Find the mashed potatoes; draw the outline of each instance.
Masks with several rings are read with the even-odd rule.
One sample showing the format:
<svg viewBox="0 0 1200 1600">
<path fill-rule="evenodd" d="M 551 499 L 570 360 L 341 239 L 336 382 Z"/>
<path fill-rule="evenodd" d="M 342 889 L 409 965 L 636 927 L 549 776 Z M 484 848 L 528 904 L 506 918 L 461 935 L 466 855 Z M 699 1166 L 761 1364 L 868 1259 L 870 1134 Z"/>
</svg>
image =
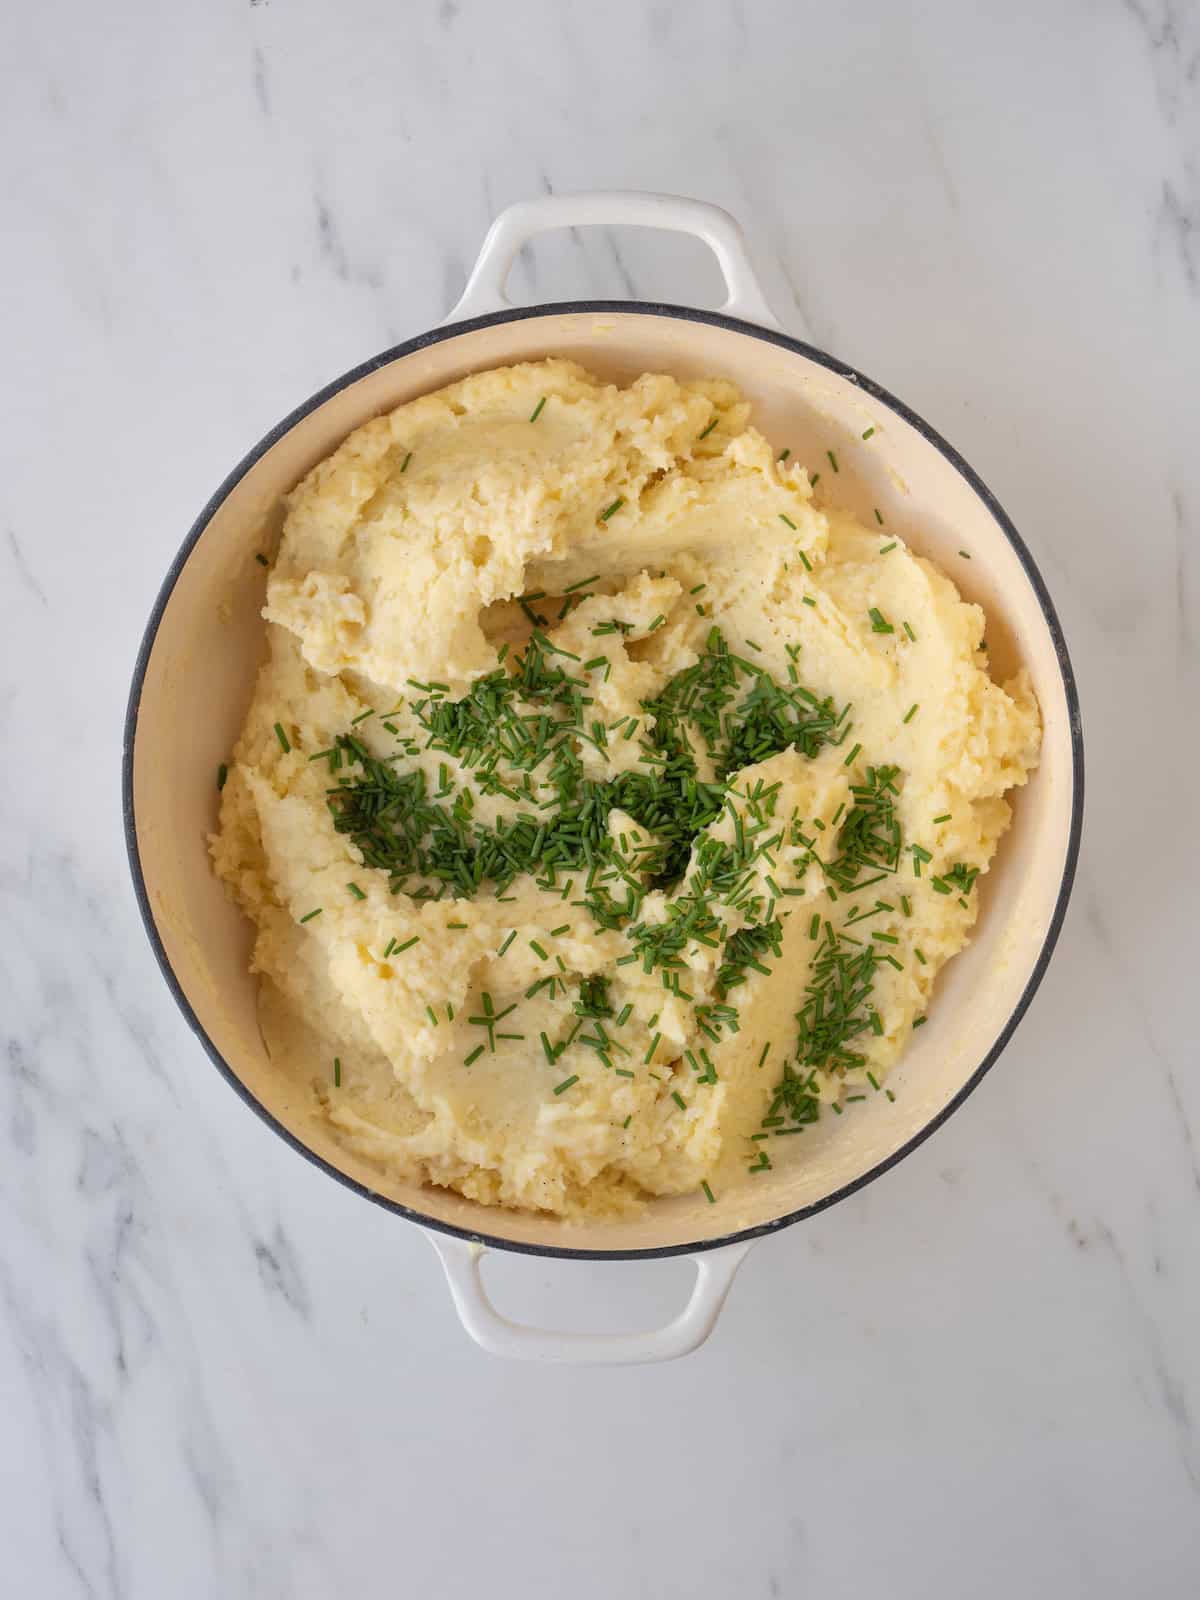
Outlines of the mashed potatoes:
<svg viewBox="0 0 1200 1600">
<path fill-rule="evenodd" d="M 722 1185 L 768 1161 L 763 1131 L 803 1126 L 851 1094 L 876 1092 L 926 1005 L 939 967 L 965 944 L 976 915 L 976 886 L 1010 817 L 1004 794 L 1037 762 L 1040 719 L 1025 677 L 996 686 L 980 653 L 985 619 L 934 566 L 840 513 L 815 510 L 804 468 L 780 465 L 731 384 L 648 375 L 620 390 L 563 361 L 480 373 L 363 426 L 295 489 L 268 589 L 269 654 L 222 795 L 214 865 L 258 928 L 254 959 L 275 1050 L 304 1051 L 313 1093 L 345 1144 L 393 1172 L 454 1188 L 482 1202 L 574 1215 L 629 1210 L 646 1197 Z"/>
</svg>

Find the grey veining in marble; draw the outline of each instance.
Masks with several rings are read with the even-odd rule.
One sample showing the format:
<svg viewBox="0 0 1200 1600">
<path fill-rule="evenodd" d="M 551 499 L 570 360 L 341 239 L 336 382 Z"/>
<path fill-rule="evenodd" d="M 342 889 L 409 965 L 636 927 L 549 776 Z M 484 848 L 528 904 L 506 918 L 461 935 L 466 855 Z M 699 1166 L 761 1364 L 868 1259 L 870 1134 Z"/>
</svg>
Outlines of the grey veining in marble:
<svg viewBox="0 0 1200 1600">
<path fill-rule="evenodd" d="M 1184 1597 L 1200 1589 L 1200 1063 L 1195 1015 L 1200 561 L 1200 8 L 1186 0 L 824 5 L 720 3 L 242 0 L 192 7 L 54 0 L 7 17 L 0 111 L 6 229 L 0 319 L 8 406 L 0 440 L 0 996 L 0 1519 L 5 1593 L 52 1597 L 603 1596 Z M 498 1365 L 466 1343 L 421 1234 L 331 1184 L 249 1116 L 205 1060 L 153 968 L 126 880 L 117 781 L 123 703 L 138 639 L 161 577 L 199 506 L 252 441 L 325 380 L 445 315 L 498 208 L 531 194 L 620 186 L 700 194 L 739 215 L 783 321 L 895 389 L 962 448 L 1024 532 L 1058 601 L 1080 676 L 1089 749 L 1089 819 L 1076 897 L 1048 979 L 1000 1066 L 937 1137 L 875 1186 L 751 1255 L 710 1346 L 665 1370 L 535 1370 Z M 511 290 L 524 300 L 607 294 L 713 304 L 720 279 L 701 246 L 686 239 L 588 229 L 543 237 L 517 261 Z M 500 1304 L 531 1320 L 627 1328 L 671 1314 L 688 1282 L 681 1263 L 585 1267 L 506 1258 L 488 1268 Z"/>
</svg>

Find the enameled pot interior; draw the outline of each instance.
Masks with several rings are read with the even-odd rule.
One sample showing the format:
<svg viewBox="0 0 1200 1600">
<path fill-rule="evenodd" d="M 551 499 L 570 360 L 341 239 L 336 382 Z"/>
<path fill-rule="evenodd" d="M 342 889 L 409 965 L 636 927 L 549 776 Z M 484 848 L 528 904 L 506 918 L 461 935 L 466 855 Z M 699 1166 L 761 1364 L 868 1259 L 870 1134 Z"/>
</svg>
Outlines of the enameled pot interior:
<svg viewBox="0 0 1200 1600">
<path fill-rule="evenodd" d="M 521 1246 L 608 1253 L 674 1249 L 770 1225 L 826 1203 L 891 1160 L 948 1110 L 992 1056 L 1023 1004 L 1062 906 L 1073 860 L 1078 807 L 1078 733 L 1064 658 L 1032 575 L 985 498 L 927 434 L 879 397 L 784 339 L 762 335 L 718 317 L 613 307 L 544 310 L 450 329 L 380 361 L 294 419 L 208 507 L 152 622 L 131 712 L 128 783 L 135 862 L 160 960 L 212 1052 L 252 1102 L 308 1152 L 363 1190 L 439 1224 Z M 215 775 L 237 736 L 263 649 L 264 568 L 254 558 L 278 538 L 282 496 L 357 425 L 383 411 L 477 370 L 549 355 L 575 358 L 605 378 L 626 382 L 648 370 L 731 377 L 754 403 L 754 421 L 775 444 L 822 471 L 824 492 L 872 524 L 877 507 L 888 529 L 943 565 L 966 596 L 984 605 L 993 672 L 1001 680 L 1023 663 L 1032 675 L 1044 718 L 1043 761 L 1029 785 L 1014 796 L 1014 823 L 981 887 L 981 915 L 973 943 L 943 972 L 927 1024 L 891 1080 L 895 1103 L 880 1094 L 780 1145 L 774 1167 L 710 1204 L 701 1196 L 654 1202 L 640 1221 L 582 1226 L 479 1206 L 447 1192 L 393 1181 L 341 1148 L 313 1111 L 305 1074 L 293 1082 L 268 1060 L 257 1025 L 255 983 L 248 970 L 252 931 L 210 871 L 205 841 L 216 821 Z"/>
</svg>

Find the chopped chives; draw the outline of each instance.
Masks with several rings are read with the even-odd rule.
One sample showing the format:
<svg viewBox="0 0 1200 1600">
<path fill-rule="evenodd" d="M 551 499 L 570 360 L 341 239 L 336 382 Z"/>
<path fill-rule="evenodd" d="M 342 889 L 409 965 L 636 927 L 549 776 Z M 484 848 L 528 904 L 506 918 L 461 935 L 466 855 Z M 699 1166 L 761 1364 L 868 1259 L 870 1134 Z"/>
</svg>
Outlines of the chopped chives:
<svg viewBox="0 0 1200 1600">
<path fill-rule="evenodd" d="M 530 422 L 536 422 L 542 411 L 546 403 L 546 397 L 544 394 L 538 401 L 529 419 Z"/>
<path fill-rule="evenodd" d="M 862 747 L 860 743 L 856 742 L 842 764 L 847 767 L 851 766 L 861 751 Z"/>
<path fill-rule="evenodd" d="M 312 910 L 299 919 L 301 925 L 302 925 L 312 920 L 321 914 L 323 908 L 319 907 Z"/>
<path fill-rule="evenodd" d="M 280 722 L 277 721 L 274 725 L 274 730 L 279 743 L 282 749 L 285 754 L 291 752 L 291 744 Z"/>
<path fill-rule="evenodd" d="M 607 508 L 600 513 L 599 520 L 605 522 L 611 518 L 625 503 L 624 496 L 618 496 Z"/>
<path fill-rule="evenodd" d="M 347 882 L 346 887 L 355 898 L 361 901 L 367 898 L 365 892 L 354 882 Z"/>
<path fill-rule="evenodd" d="M 698 437 L 698 442 L 707 437 L 717 426 L 718 419 L 715 415 L 708 425 Z"/>
<path fill-rule="evenodd" d="M 919 1027 L 925 1024 L 927 1020 L 927 1016 L 922 1016 L 914 1019 L 912 1026 L 914 1030 Z"/>
<path fill-rule="evenodd" d="M 707 1180 L 702 1180 L 700 1186 L 706 1197 L 709 1204 L 715 1204 L 715 1198 Z"/>
<path fill-rule="evenodd" d="M 463 1060 L 463 1065 L 469 1067 L 484 1053 L 485 1047 L 483 1044 L 478 1044 Z"/>
<path fill-rule="evenodd" d="M 224 789 L 228 776 L 228 764 L 222 763 L 218 766 L 217 773 L 217 787 L 219 792 Z"/>
<path fill-rule="evenodd" d="M 661 1040 L 661 1033 L 656 1033 L 653 1038 L 649 1047 L 644 1056 L 644 1064 L 649 1065 L 653 1059 L 658 1046 Z"/>
<path fill-rule="evenodd" d="M 798 531 L 797 526 L 787 515 L 782 512 L 778 514 L 781 521 L 794 531 Z"/>
<path fill-rule="evenodd" d="M 406 455 L 400 469 L 401 474 L 402 473 L 406 472 L 413 456 L 410 450 Z"/>
<path fill-rule="evenodd" d="M 267 557 L 263 553 L 258 552 L 255 557 L 256 561 L 265 568 L 269 567 L 269 562 Z"/>
<path fill-rule="evenodd" d="M 550 937 L 557 937 L 570 932 L 570 924 L 563 924 L 550 931 Z"/>
<path fill-rule="evenodd" d="M 874 514 L 878 524 L 883 525 L 885 520 L 877 507 L 874 510 Z"/>
<path fill-rule="evenodd" d="M 934 825 L 940 824 L 949 821 L 952 817 L 952 813 L 945 813 L 934 817 L 932 820 Z"/>
<path fill-rule="evenodd" d="M 534 940 L 529 940 L 530 947 L 539 958 L 543 960 L 548 959 L 548 953 L 544 947 L 538 942 Z"/>
<path fill-rule="evenodd" d="M 861 436 L 863 440 L 868 440 L 876 431 L 875 427 L 871 426 L 864 431 Z"/>
<path fill-rule="evenodd" d="M 965 550 L 961 549 L 957 552 L 961 558 L 970 560 L 971 558 L 970 553 Z"/>
<path fill-rule="evenodd" d="M 404 942 L 396 945 L 393 953 L 397 955 L 403 953 L 420 942 L 420 935 L 414 935 Z"/>
<path fill-rule="evenodd" d="M 790 447 L 783 450 L 779 455 L 777 459 L 781 463 L 785 462 L 790 457 L 791 453 Z"/>
<path fill-rule="evenodd" d="M 909 622 L 906 619 L 903 624 L 904 629 L 910 640 L 916 643 L 916 636 Z"/>
<path fill-rule="evenodd" d="M 812 607 L 816 607 L 817 603 L 815 599 L 810 596 L 806 595 L 803 598 L 803 603 L 808 606 Z"/>
<path fill-rule="evenodd" d="M 579 1074 L 573 1074 L 554 1087 L 553 1091 L 556 1096 L 561 1094 L 578 1082 L 579 1078 Z"/>
<path fill-rule="evenodd" d="M 686 1102 L 678 1091 L 673 1090 L 671 1096 L 681 1110 L 687 1110 Z"/>
<path fill-rule="evenodd" d="M 500 947 L 497 952 L 497 958 L 503 956 L 517 936 L 517 930 L 512 929 Z"/>
<path fill-rule="evenodd" d="M 898 541 L 893 540 L 880 548 L 879 552 L 880 556 L 886 554 L 897 547 Z"/>
<path fill-rule="evenodd" d="M 805 551 L 801 548 L 798 553 L 805 570 L 811 573 L 813 569 L 812 565 Z"/>
<path fill-rule="evenodd" d="M 432 1007 L 428 1005 L 426 1005 L 425 1009 L 431 1023 L 435 1027 L 439 1026 L 438 1019 Z"/>
<path fill-rule="evenodd" d="M 919 703 L 914 703 L 906 714 L 902 720 L 904 724 L 909 723 L 918 711 L 919 707 Z"/>
<path fill-rule="evenodd" d="M 832 468 L 835 473 L 839 472 L 839 468 L 836 456 L 833 450 L 827 450 L 826 454 Z"/>
<path fill-rule="evenodd" d="M 333 1065 L 334 1069 L 334 1083 L 335 1087 L 341 1087 L 342 1066 L 340 1057 L 335 1057 Z"/>
</svg>

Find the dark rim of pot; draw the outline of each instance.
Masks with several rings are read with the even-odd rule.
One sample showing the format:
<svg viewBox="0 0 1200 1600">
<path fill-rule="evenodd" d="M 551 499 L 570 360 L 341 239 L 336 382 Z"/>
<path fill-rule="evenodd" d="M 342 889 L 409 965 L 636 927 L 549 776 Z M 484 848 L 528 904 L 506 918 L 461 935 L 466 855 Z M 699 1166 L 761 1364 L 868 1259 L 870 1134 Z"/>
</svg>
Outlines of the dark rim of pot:
<svg viewBox="0 0 1200 1600">
<path fill-rule="evenodd" d="M 963 457 L 914 411 L 864 374 L 801 340 L 716 312 L 656 303 L 600 300 L 553 303 L 506 310 L 439 327 L 400 344 L 345 373 L 284 418 L 238 464 L 201 511 L 169 569 L 153 606 L 136 659 L 124 728 L 122 782 L 124 832 L 134 887 L 146 933 L 164 980 L 193 1032 L 228 1083 L 274 1132 L 317 1167 L 357 1194 L 425 1228 L 495 1249 L 554 1258 L 612 1260 L 684 1256 L 767 1235 L 825 1210 L 876 1180 L 923 1143 L 965 1101 L 1003 1051 L 1041 983 L 1062 926 L 1075 875 L 1082 826 L 1084 770 L 1081 716 L 1074 674 L 1058 616 L 1033 557 L 997 499 Z M 1057 898 L 1036 963 L 1018 1002 L 986 1055 L 949 1103 L 904 1144 L 864 1174 L 816 1202 L 772 1220 L 728 1234 L 687 1243 L 640 1249 L 586 1249 L 515 1241 L 446 1223 L 387 1197 L 347 1176 L 302 1143 L 249 1092 L 216 1048 L 185 996 L 164 949 L 152 912 L 139 856 L 133 795 L 133 755 L 143 683 L 161 620 L 183 567 L 214 515 L 241 479 L 294 426 L 340 391 L 394 362 L 430 346 L 504 322 L 571 314 L 640 314 L 708 324 L 772 344 L 826 368 L 905 420 L 950 463 L 987 507 L 1009 541 L 1035 593 L 1052 638 L 1069 712 L 1072 754 L 1072 806 L 1069 836 Z"/>
</svg>

